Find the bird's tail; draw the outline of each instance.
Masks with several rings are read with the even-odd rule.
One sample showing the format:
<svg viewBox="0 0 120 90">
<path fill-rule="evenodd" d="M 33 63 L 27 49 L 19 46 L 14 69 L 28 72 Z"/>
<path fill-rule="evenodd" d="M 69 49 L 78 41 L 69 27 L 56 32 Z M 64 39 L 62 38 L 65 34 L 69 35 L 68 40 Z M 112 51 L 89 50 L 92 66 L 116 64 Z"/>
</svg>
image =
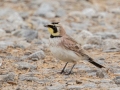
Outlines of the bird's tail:
<svg viewBox="0 0 120 90">
<path fill-rule="evenodd" d="M 90 57 L 88 59 L 89 62 L 99 68 L 105 68 L 105 67 L 97 63 Z"/>
</svg>

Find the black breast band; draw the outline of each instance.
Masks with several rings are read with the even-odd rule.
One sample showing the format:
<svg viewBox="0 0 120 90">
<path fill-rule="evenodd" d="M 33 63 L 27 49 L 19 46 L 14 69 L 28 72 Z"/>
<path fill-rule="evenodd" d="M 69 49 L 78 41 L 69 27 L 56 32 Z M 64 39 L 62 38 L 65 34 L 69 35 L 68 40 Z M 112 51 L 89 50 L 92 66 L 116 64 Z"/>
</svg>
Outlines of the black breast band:
<svg viewBox="0 0 120 90">
<path fill-rule="evenodd" d="M 51 35 L 50 38 L 54 38 L 61 37 L 63 36 L 55 36 Z"/>
</svg>

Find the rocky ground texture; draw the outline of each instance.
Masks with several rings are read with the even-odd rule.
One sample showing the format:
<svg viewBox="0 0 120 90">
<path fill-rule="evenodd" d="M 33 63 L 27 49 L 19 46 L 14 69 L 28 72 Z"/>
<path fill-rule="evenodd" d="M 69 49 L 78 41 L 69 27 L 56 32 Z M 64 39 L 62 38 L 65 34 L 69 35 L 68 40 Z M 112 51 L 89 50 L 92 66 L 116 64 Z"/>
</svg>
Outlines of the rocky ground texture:
<svg viewBox="0 0 120 90">
<path fill-rule="evenodd" d="M 120 0 L 0 0 L 0 90 L 120 90 Z M 57 21 L 62 23 L 67 33 L 75 39 L 78 43 L 82 45 L 82 47 L 86 52 L 89 55 L 97 62 L 105 66 L 108 70 L 100 70 L 89 63 L 79 62 L 75 67 L 72 74 L 70 75 L 59 74 L 65 63 L 61 61 L 56 60 L 52 55 L 49 50 L 49 43 L 48 39 L 50 34 L 44 26 L 45 25 L 50 23 L 54 21 Z M 72 64 L 69 64 L 67 68 L 66 73 L 71 68 Z"/>
</svg>

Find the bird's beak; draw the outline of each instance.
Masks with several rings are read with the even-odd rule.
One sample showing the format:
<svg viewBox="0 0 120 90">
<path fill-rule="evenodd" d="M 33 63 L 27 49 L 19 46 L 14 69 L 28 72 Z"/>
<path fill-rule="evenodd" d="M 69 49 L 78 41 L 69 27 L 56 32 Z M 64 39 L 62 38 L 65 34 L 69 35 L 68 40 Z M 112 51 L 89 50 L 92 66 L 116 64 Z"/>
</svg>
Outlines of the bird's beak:
<svg viewBox="0 0 120 90">
<path fill-rule="evenodd" d="M 57 26 L 55 27 L 59 27 L 61 26 Z"/>
<path fill-rule="evenodd" d="M 48 25 L 44 25 L 44 27 L 50 27 Z M 60 26 L 56 25 L 54 26 L 58 27 Z"/>
<path fill-rule="evenodd" d="M 59 24 L 59 22 L 52 22 L 52 24 Z"/>
<path fill-rule="evenodd" d="M 44 25 L 44 27 L 48 27 L 48 25 Z"/>
</svg>

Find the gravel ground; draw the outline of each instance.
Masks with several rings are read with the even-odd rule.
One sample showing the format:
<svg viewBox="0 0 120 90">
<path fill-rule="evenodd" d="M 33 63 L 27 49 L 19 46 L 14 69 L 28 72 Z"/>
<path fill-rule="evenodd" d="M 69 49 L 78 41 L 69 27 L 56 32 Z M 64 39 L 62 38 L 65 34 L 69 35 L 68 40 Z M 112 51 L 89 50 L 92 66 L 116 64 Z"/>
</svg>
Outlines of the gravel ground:
<svg viewBox="0 0 120 90">
<path fill-rule="evenodd" d="M 58 0 L 4 0 L 0 0 L 0 90 L 120 90 L 120 1 L 118 0 Z M 77 63 L 71 75 L 65 75 L 59 73 L 63 67 L 65 63 L 61 61 L 56 60 L 52 55 L 49 49 L 49 42 L 48 40 L 49 36 L 47 29 L 43 26 L 50 23 L 54 21 L 59 22 L 63 24 L 63 26 L 68 34 L 74 38 L 78 43 L 82 45 L 82 47 L 88 55 L 92 57 L 97 62 L 108 68 L 104 70 L 100 70 L 92 65 L 88 63 L 82 61 Z M 73 64 L 69 64 L 66 70 L 67 73 L 72 65 Z"/>
</svg>

